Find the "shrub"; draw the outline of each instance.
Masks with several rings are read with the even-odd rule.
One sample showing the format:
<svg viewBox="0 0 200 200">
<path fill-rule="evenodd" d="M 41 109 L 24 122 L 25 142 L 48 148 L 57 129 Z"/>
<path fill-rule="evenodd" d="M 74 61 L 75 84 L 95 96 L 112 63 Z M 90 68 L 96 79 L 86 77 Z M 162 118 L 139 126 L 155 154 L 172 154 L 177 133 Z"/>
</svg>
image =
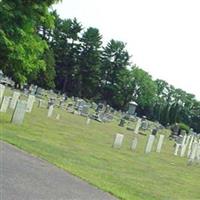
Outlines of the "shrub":
<svg viewBox="0 0 200 200">
<path fill-rule="evenodd" d="M 187 125 L 183 123 L 179 123 L 179 126 L 181 130 L 185 130 L 188 134 L 189 133 L 190 127 Z"/>
</svg>

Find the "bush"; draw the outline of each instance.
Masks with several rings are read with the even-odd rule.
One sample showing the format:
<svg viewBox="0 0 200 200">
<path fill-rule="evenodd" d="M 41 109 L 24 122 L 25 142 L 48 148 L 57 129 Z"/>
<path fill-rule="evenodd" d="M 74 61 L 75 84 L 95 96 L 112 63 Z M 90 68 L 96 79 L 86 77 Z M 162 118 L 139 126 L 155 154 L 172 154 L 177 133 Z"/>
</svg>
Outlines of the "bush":
<svg viewBox="0 0 200 200">
<path fill-rule="evenodd" d="M 190 127 L 187 125 L 183 123 L 179 123 L 179 126 L 181 130 L 185 130 L 188 134 L 189 133 Z"/>
</svg>

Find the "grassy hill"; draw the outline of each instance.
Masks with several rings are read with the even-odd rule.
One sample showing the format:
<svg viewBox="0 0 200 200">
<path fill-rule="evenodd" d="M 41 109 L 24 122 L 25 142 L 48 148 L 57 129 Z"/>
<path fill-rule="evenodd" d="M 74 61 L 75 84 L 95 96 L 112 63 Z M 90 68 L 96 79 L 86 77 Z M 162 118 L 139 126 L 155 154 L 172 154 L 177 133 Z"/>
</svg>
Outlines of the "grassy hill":
<svg viewBox="0 0 200 200">
<path fill-rule="evenodd" d="M 134 152 L 130 150 L 131 141 L 133 137 L 133 132 L 129 131 L 122 127 L 119 127 L 117 121 L 110 123 L 100 123 L 92 120 L 90 125 L 86 125 L 86 118 L 68 113 L 64 110 L 59 109 L 55 109 L 54 115 L 50 118 L 47 118 L 47 109 L 43 108 L 38 108 L 36 102 L 35 104 L 32 113 L 27 113 L 23 125 L 15 125 L 10 123 L 12 112 L 10 109 L 7 113 L 0 113 L 0 139 L 12 144 L 30 153 L 48 161 L 65 170 L 114 195 L 120 199 L 131 200 L 200 200 L 200 166 L 187 166 L 187 159 L 174 156 L 173 142 L 165 138 L 164 146 L 160 154 L 155 152 L 155 147 L 153 152 L 149 154 L 144 154 L 144 148 L 147 140 L 147 136 L 139 135 L 139 142 L 137 150 Z M 123 145 L 121 149 L 112 149 L 113 140 L 116 133 L 123 133 L 125 137 Z M 55 119 L 56 113 L 60 113 L 60 120 Z M 169 135 L 167 130 L 163 130 L 163 134 Z"/>
</svg>

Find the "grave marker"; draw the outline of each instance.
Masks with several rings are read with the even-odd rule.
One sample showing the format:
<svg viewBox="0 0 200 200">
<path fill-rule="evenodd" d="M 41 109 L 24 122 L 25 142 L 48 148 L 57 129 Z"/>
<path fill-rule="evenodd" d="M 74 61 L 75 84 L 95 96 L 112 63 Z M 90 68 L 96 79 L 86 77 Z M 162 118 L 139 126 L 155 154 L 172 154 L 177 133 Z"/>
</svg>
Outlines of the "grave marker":
<svg viewBox="0 0 200 200">
<path fill-rule="evenodd" d="M 16 106 L 12 117 L 11 122 L 15 124 L 22 124 L 24 119 L 25 114 L 27 105 L 27 102 L 25 101 L 18 101 Z"/>
<path fill-rule="evenodd" d="M 90 123 L 91 119 L 89 118 L 87 118 L 86 123 L 88 126 Z"/>
<path fill-rule="evenodd" d="M 30 112 L 31 112 L 33 107 L 33 105 L 35 101 L 35 96 L 31 95 L 29 95 L 27 102 L 27 110 L 25 111 Z"/>
<path fill-rule="evenodd" d="M 117 133 L 114 141 L 113 146 L 115 148 L 120 148 L 122 144 L 124 136 L 125 135 L 121 134 Z"/>
<path fill-rule="evenodd" d="M 192 135 L 190 139 L 190 141 L 188 147 L 187 157 L 189 157 L 191 153 L 192 144 L 194 139 L 194 135 Z"/>
<path fill-rule="evenodd" d="M 17 102 L 19 98 L 20 94 L 19 92 L 14 91 L 13 96 L 10 103 L 10 107 L 11 109 L 15 109 Z"/>
<path fill-rule="evenodd" d="M 56 120 L 60 120 L 60 114 L 57 114 L 56 119 Z"/>
<path fill-rule="evenodd" d="M 52 105 L 50 105 L 48 111 L 47 117 L 51 117 L 53 112 L 54 106 Z"/>
<path fill-rule="evenodd" d="M 150 153 L 152 149 L 155 138 L 155 136 L 153 135 L 149 135 L 146 147 L 145 152 L 146 153 Z"/>
<path fill-rule="evenodd" d="M 140 126 L 141 126 L 141 118 L 139 118 L 136 125 L 134 132 L 136 134 L 138 134 Z"/>
<path fill-rule="evenodd" d="M 192 149 L 191 153 L 189 157 L 188 163 L 191 164 L 197 159 L 198 150 L 199 142 L 198 144 L 197 140 L 195 140 L 192 145 Z"/>
<path fill-rule="evenodd" d="M 139 138 L 135 137 L 132 142 L 131 149 L 132 150 L 136 150 L 136 148 L 138 143 L 138 139 Z"/>
<path fill-rule="evenodd" d="M 0 105 L 1 103 L 5 89 L 5 86 L 1 84 L 0 85 Z"/>
<path fill-rule="evenodd" d="M 176 143 L 174 155 L 177 156 L 178 154 L 178 152 L 181 146 L 181 144 Z"/>
<path fill-rule="evenodd" d="M 164 135 L 160 135 L 157 147 L 156 152 L 160 153 L 161 151 L 161 150 L 163 143 L 165 135 L 164 137 Z"/>
<path fill-rule="evenodd" d="M 6 96 L 4 96 L 3 101 L 1 105 L 0 113 L 1 112 L 7 112 L 7 109 L 9 105 L 10 101 L 10 97 Z"/>
<path fill-rule="evenodd" d="M 189 141 L 191 137 L 191 135 L 185 137 L 187 138 L 185 139 L 183 144 L 182 142 L 181 148 L 181 152 L 180 155 L 182 158 L 185 154 L 185 152 L 187 148 Z"/>
</svg>

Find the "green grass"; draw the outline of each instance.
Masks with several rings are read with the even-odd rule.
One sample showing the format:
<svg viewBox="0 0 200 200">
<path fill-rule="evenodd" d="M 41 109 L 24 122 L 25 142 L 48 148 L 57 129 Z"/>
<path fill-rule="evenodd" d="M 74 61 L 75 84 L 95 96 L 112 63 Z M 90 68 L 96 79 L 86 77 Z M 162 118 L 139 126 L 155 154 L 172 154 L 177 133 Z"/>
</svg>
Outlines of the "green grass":
<svg viewBox="0 0 200 200">
<path fill-rule="evenodd" d="M 144 154 L 144 148 L 147 137 L 140 135 L 138 148 L 135 153 L 130 150 L 130 146 L 133 135 L 132 131 L 128 131 L 124 128 L 118 126 L 116 122 L 102 124 L 92 120 L 90 126 L 86 125 L 86 118 L 68 113 L 60 109 L 56 109 L 52 118 L 47 119 L 47 109 L 37 108 L 37 104 L 35 103 L 32 113 L 27 113 L 23 125 L 15 125 L 10 123 L 12 112 L 10 109 L 7 113 L 0 113 L 0 139 L 12 144 L 30 153 L 48 161 L 65 170 L 114 195 L 121 199 L 132 200 L 200 200 L 200 167 L 196 165 L 192 166 L 187 166 L 187 159 L 173 156 L 173 142 L 166 139 L 161 153 L 159 154 L 154 151 L 148 155 Z M 121 149 L 113 149 L 112 145 L 115 133 L 122 133 L 126 136 Z M 61 118 L 59 121 L 55 119 L 56 113 L 60 113 Z"/>
</svg>

